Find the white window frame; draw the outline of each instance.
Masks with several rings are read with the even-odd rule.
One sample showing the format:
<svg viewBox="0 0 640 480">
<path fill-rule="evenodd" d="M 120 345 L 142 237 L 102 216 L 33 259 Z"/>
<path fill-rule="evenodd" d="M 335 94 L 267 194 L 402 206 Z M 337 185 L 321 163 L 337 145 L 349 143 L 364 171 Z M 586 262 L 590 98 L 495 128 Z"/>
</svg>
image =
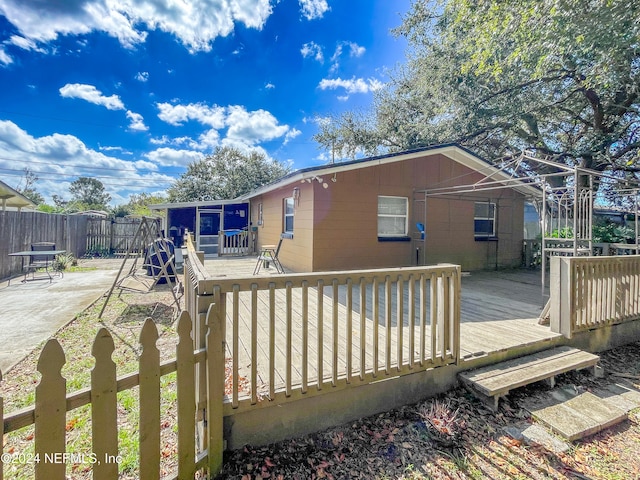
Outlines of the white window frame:
<svg viewBox="0 0 640 480">
<path fill-rule="evenodd" d="M 395 238 L 405 237 L 408 235 L 409 213 L 409 206 L 408 197 L 379 195 L 377 205 L 378 209 L 377 218 L 380 219 L 381 217 L 404 218 L 404 233 L 398 234 L 381 233 L 380 228 L 379 221 L 377 230 L 378 232 L 378 237 L 382 237 Z M 383 199 L 401 199 L 405 201 L 405 215 L 391 214 L 381 214 L 379 210 L 380 210 L 380 200 Z"/>
<path fill-rule="evenodd" d="M 496 203 L 492 202 L 474 202 L 474 238 L 478 239 L 495 238 L 496 236 L 496 221 L 497 207 Z M 480 232 L 476 231 L 475 224 L 476 220 L 480 220 L 487 221 L 491 222 L 493 228 L 491 232 Z M 478 216 L 476 213 L 476 205 L 483 205 L 489 207 L 488 216 Z M 490 213 L 493 212 L 493 215 Z"/>
<path fill-rule="evenodd" d="M 288 197 L 283 199 L 283 233 L 293 234 L 294 224 L 295 226 L 295 208 L 294 197 Z M 291 217 L 291 230 L 287 230 L 287 219 Z M 287 212 L 289 203 L 291 208 L 291 213 Z"/>
</svg>

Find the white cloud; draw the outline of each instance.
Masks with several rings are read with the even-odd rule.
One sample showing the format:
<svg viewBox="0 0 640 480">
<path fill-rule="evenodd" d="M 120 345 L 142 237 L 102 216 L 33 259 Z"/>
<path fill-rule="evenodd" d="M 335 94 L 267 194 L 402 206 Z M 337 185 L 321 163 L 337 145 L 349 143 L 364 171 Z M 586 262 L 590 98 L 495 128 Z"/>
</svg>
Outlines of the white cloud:
<svg viewBox="0 0 640 480">
<path fill-rule="evenodd" d="M 36 51 L 42 53 L 46 53 L 46 50 L 37 46 L 36 42 L 30 39 L 25 38 L 21 36 L 16 35 L 12 35 L 9 40 L 8 43 L 12 44 L 24 50 L 31 50 Z"/>
<path fill-rule="evenodd" d="M 138 72 L 135 77 L 135 79 L 141 82 L 147 82 L 149 78 L 149 73 L 147 72 Z"/>
<path fill-rule="evenodd" d="M 178 150 L 166 147 L 162 147 L 148 153 L 146 156 L 152 163 L 164 166 L 186 166 L 190 163 L 201 159 L 202 155 L 200 153 L 189 150 Z"/>
<path fill-rule="evenodd" d="M 285 138 L 283 144 L 286 145 L 291 140 L 295 138 L 301 134 L 302 132 L 296 128 L 292 128 L 286 133 Z"/>
<path fill-rule="evenodd" d="M 9 65 L 13 62 L 13 58 L 7 54 L 5 49 L 4 48 L 0 46 L 0 63 L 4 64 L 5 65 Z"/>
<path fill-rule="evenodd" d="M 195 121 L 219 129 L 224 127 L 224 108 L 216 105 L 210 107 L 202 103 L 183 105 L 175 105 L 168 103 L 158 103 L 157 106 L 160 111 L 158 117 L 165 122 L 175 126 L 179 126 L 190 120 Z"/>
<path fill-rule="evenodd" d="M 112 151 L 116 151 L 120 152 L 124 154 L 131 155 L 132 153 L 131 151 L 127 150 L 120 146 L 99 146 L 99 150 L 102 151 L 110 152 Z"/>
<path fill-rule="evenodd" d="M 62 97 L 71 98 L 78 98 L 94 104 L 103 106 L 110 110 L 124 110 L 125 108 L 118 95 L 112 95 L 108 97 L 102 95 L 102 92 L 98 90 L 95 86 L 83 84 L 68 84 L 58 90 Z"/>
<path fill-rule="evenodd" d="M 268 141 L 284 136 L 291 128 L 286 125 L 279 125 L 278 121 L 270 112 L 263 110 L 247 111 L 245 107 L 236 105 L 224 107 L 215 105 L 211 106 L 201 103 L 184 105 L 165 103 L 158 103 L 157 106 L 160 111 L 158 118 L 178 128 L 188 121 L 196 121 L 210 128 L 202 133 L 198 138 L 197 142 L 191 139 L 186 144 L 195 149 L 202 150 L 208 150 L 220 145 L 231 143 L 235 144 L 242 143 L 248 146 L 254 146 L 261 142 Z M 154 144 L 161 145 L 171 144 L 176 145 L 175 139 L 170 141 L 164 137 L 160 139 L 151 140 Z M 226 127 L 226 133 L 223 138 L 223 132 Z"/>
<path fill-rule="evenodd" d="M 130 120 L 130 124 L 128 128 L 135 131 L 147 131 L 149 128 L 144 124 L 144 120 L 142 115 L 128 110 L 126 113 L 127 118 Z"/>
<path fill-rule="evenodd" d="M 326 0 L 299 0 L 299 3 L 301 10 L 302 15 L 308 20 L 311 20 L 317 18 L 322 18 L 325 13 L 330 9 Z"/>
<path fill-rule="evenodd" d="M 378 90 L 383 87 L 383 83 L 376 79 L 371 79 L 365 80 L 361 78 L 356 78 L 354 76 L 351 80 L 339 78 L 333 79 L 322 79 L 318 87 L 322 90 L 332 90 L 341 88 L 345 89 L 348 94 L 359 93 L 366 93 Z"/>
<path fill-rule="evenodd" d="M 233 31 L 235 22 L 243 23 L 247 28 L 261 29 L 272 12 L 271 0 L 195 0 L 175 2 L 134 0 L 125 2 L 118 0 L 78 0 L 51 2 L 39 0 L 2 0 L 1 5 L 2 14 L 18 29 L 23 36 L 38 42 L 45 42 L 56 39 L 59 35 L 80 35 L 95 31 L 102 31 L 115 38 L 124 46 L 129 48 L 146 40 L 148 30 L 159 30 L 173 35 L 191 51 L 211 51 L 212 41 L 219 36 L 226 36 Z M 312 2 L 305 0 L 301 4 L 309 4 L 308 11 L 311 16 L 324 13 L 321 3 L 327 4 L 324 0 Z"/>
<path fill-rule="evenodd" d="M 312 41 L 304 44 L 300 51 L 303 57 L 305 58 L 313 56 L 314 59 L 321 63 L 324 61 L 323 51 L 321 46 Z"/>
<path fill-rule="evenodd" d="M 11 121 L 0 121 L 0 167 L 11 171 L 21 169 L 28 166 L 40 179 L 36 185 L 36 189 L 47 198 L 54 193 L 68 198 L 68 185 L 80 175 L 99 179 L 115 200 L 121 193 L 126 196 L 131 191 L 144 191 L 167 188 L 174 181 L 172 177 L 151 171 L 157 168 L 154 164 L 132 162 L 91 149 L 75 136 L 70 135 L 54 134 L 35 138 Z M 120 147 L 100 147 L 104 152 L 114 152 Z"/>
<path fill-rule="evenodd" d="M 344 47 L 348 47 L 349 51 L 349 56 L 353 58 L 357 58 L 362 56 L 366 51 L 365 47 L 363 47 L 353 42 L 343 41 L 339 42 L 334 53 L 331 58 L 331 60 L 333 63 L 331 67 L 331 71 L 337 70 L 339 66 L 339 61 L 344 51 Z"/>
<path fill-rule="evenodd" d="M 276 88 L 275 85 L 269 82 L 265 85 L 265 86 L 266 89 L 271 90 L 269 89 L 274 89 Z"/>
<path fill-rule="evenodd" d="M 268 141 L 285 135 L 290 128 L 285 125 L 278 125 L 278 121 L 271 113 L 261 109 L 256 111 L 248 112 L 243 106 L 231 106 L 227 108 L 229 112 L 226 121 L 228 127 L 227 138 L 237 141 L 241 141 L 249 145 L 254 145 L 262 141 Z"/>
</svg>

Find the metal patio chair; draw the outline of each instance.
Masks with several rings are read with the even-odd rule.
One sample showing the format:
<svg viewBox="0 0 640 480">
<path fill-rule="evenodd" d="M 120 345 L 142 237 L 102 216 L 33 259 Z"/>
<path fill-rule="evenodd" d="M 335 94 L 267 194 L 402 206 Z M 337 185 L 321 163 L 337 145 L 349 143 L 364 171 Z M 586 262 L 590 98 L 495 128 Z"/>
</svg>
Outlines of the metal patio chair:
<svg viewBox="0 0 640 480">
<path fill-rule="evenodd" d="M 282 234 L 278 243 L 277 246 L 273 245 L 264 245 L 261 249 L 254 270 L 253 275 L 257 275 L 263 267 L 265 268 L 269 268 L 272 262 L 278 273 L 283 274 L 285 273 L 284 269 L 278 258 L 278 257 L 285 234 Z"/>
</svg>

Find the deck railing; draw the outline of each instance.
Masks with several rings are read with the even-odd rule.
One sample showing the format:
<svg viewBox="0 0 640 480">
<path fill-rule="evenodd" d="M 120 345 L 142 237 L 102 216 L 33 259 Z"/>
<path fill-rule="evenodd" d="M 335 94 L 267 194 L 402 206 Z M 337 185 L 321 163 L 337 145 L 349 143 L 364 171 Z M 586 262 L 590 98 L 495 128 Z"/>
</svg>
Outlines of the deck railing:
<svg viewBox="0 0 640 480">
<path fill-rule="evenodd" d="M 627 256 L 581 257 L 552 257 L 551 262 L 551 311 L 551 329 L 570 338 L 576 333 L 640 318 L 640 255 Z"/>
<path fill-rule="evenodd" d="M 338 386 L 361 385 L 387 377 L 398 376 L 457 362 L 459 358 L 460 266 L 442 265 L 435 267 L 387 269 L 313 274 L 291 274 L 279 276 L 208 280 L 206 290 L 214 292 L 213 322 L 226 326 L 227 355 L 232 359 L 231 392 L 228 398 L 231 408 L 256 404 L 261 399 L 284 401 L 296 392 L 308 396 L 322 393 Z"/>
<path fill-rule="evenodd" d="M 241 231 L 233 230 L 231 231 L 228 230 L 224 231 L 220 231 L 218 237 L 218 256 L 238 256 L 247 255 L 251 252 L 249 233 L 245 230 Z"/>
</svg>

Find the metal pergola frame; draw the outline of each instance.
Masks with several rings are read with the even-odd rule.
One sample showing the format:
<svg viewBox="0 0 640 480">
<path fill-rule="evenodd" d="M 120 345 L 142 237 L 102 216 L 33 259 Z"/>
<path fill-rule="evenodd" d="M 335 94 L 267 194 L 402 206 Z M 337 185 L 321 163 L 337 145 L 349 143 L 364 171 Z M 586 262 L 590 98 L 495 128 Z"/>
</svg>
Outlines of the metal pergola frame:
<svg viewBox="0 0 640 480">
<path fill-rule="evenodd" d="M 539 158 L 524 150 L 519 156 L 502 159 L 502 166 L 487 165 L 485 177 L 474 183 L 438 187 L 414 191 L 414 201 L 424 202 L 424 214 L 423 225 L 427 224 L 426 214 L 428 197 L 457 196 L 464 200 L 487 199 L 479 196 L 484 192 L 514 187 L 530 199 L 542 200 L 535 205 L 540 213 L 541 235 L 541 267 L 543 304 L 545 303 L 546 273 L 548 257 L 556 255 L 571 256 L 592 256 L 594 248 L 592 235 L 594 202 L 597 196 L 594 179 L 619 181 L 620 179 L 608 173 L 580 167 L 566 165 L 548 158 Z M 640 227 L 638 218 L 640 207 L 640 180 L 635 179 L 626 189 L 617 190 L 616 194 L 634 196 L 635 244 L 629 244 L 629 249 L 640 255 Z M 536 163 L 554 169 L 553 173 L 539 174 L 531 169 L 525 174 L 520 173 L 522 164 Z M 551 233 L 563 230 L 571 235 L 566 238 L 552 237 Z M 559 177 L 563 179 L 563 186 L 556 187 L 550 179 Z M 527 195 L 525 189 L 538 188 L 540 193 L 536 196 L 531 192 Z M 485 172 L 476 171 L 457 177 L 454 181 L 469 175 Z M 422 237 L 424 253 L 426 239 Z M 423 199 L 415 200 L 423 195 Z"/>
</svg>

